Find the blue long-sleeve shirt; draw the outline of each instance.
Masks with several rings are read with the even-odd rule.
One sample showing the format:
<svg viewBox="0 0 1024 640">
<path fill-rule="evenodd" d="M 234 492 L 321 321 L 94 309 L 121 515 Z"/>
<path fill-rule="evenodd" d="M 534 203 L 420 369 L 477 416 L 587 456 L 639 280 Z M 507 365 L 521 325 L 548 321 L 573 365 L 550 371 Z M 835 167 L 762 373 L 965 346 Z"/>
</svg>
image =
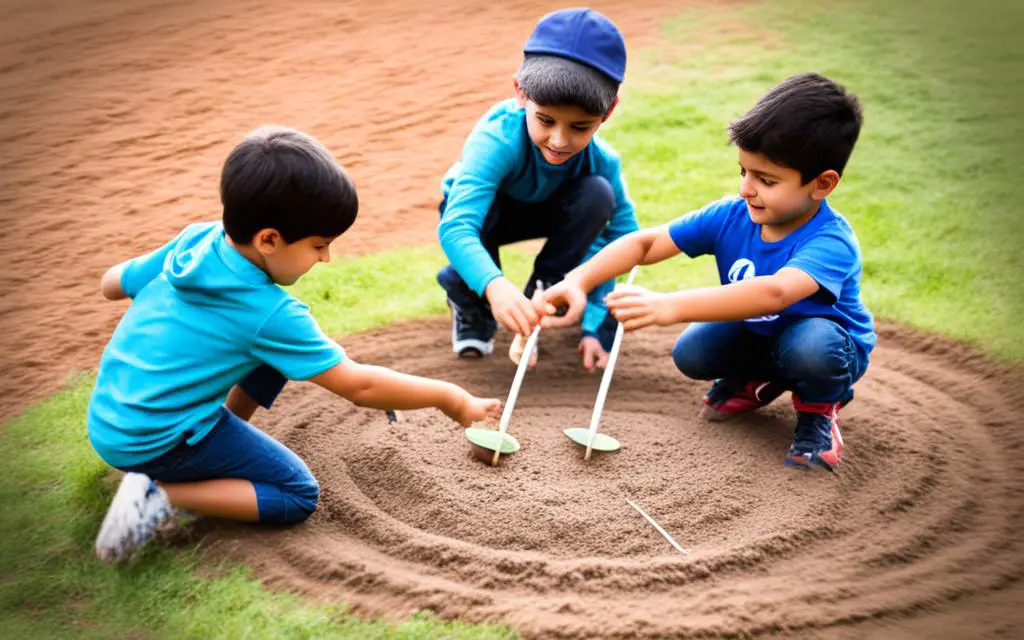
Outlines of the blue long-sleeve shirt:
<svg viewBox="0 0 1024 640">
<path fill-rule="evenodd" d="M 520 202 L 540 202 L 548 199 L 564 181 L 587 175 L 597 175 L 607 179 L 613 190 L 615 206 L 609 223 L 590 248 L 583 261 L 588 259 L 613 240 L 638 229 L 634 207 L 628 196 L 622 175 L 619 156 L 612 147 L 596 134 L 584 149 L 561 166 L 547 163 L 528 135 L 525 110 L 517 107 L 514 99 L 494 105 L 478 122 L 464 144 L 461 158 L 446 173 L 441 187 L 447 204 L 439 228 L 441 246 L 452 265 L 469 287 L 482 296 L 488 284 L 503 274 L 482 243 L 480 232 L 498 191 Z M 595 333 L 607 314 L 604 298 L 615 284 L 609 280 L 592 290 L 582 321 L 584 332 Z"/>
</svg>

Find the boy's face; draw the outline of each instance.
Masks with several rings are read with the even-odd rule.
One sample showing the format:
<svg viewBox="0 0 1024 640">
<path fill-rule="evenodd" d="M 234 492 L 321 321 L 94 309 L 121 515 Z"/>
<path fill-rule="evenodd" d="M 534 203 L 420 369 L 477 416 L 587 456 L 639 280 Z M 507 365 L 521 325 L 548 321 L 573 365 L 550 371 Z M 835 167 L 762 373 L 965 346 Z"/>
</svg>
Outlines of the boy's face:
<svg viewBox="0 0 1024 640">
<path fill-rule="evenodd" d="M 337 237 L 310 236 L 287 244 L 277 231 L 272 229 L 265 229 L 256 234 L 253 240 L 253 245 L 263 257 L 265 270 L 275 283 L 286 286 L 291 285 L 318 263 L 330 261 L 330 243 Z"/>
<path fill-rule="evenodd" d="M 774 163 L 761 154 L 739 149 L 739 159 L 741 180 L 739 194 L 747 203 L 749 217 L 754 223 L 785 231 L 799 226 L 817 211 L 821 202 L 835 187 L 839 180 L 839 174 L 831 170 L 824 172 L 806 184 L 802 184 L 800 171 Z"/>
<path fill-rule="evenodd" d="M 581 108 L 574 105 L 552 106 L 541 106 L 529 99 L 516 82 L 517 104 L 526 110 L 526 119 L 528 131 L 531 139 L 547 162 L 554 165 L 560 165 L 566 162 L 589 144 L 593 136 L 611 112 L 602 117 L 589 114 Z"/>
</svg>

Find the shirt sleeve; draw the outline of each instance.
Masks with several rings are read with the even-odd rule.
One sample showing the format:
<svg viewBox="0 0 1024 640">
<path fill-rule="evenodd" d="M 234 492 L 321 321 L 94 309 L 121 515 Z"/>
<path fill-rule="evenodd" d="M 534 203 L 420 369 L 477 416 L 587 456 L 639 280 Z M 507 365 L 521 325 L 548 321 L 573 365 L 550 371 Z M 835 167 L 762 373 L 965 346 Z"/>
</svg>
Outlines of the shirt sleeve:
<svg viewBox="0 0 1024 640">
<path fill-rule="evenodd" d="M 591 334 L 596 335 L 599 333 L 599 329 L 606 320 L 609 312 L 604 298 L 614 289 L 615 283 L 614 279 L 602 283 L 597 286 L 590 292 L 581 323 L 581 329 L 585 335 Z"/>
<path fill-rule="evenodd" d="M 122 271 L 120 278 L 120 284 L 121 288 L 127 296 L 134 299 L 142 290 L 148 284 L 162 272 L 167 257 L 188 229 L 188 227 L 180 232 L 177 236 L 164 246 L 147 254 L 129 260 Z"/>
<path fill-rule="evenodd" d="M 607 245 L 621 237 L 639 229 L 634 206 L 628 194 L 625 181 L 621 169 L 621 160 L 614 155 L 607 158 L 604 170 L 599 173 L 607 179 L 613 190 L 615 205 L 609 224 L 589 249 L 583 260 L 585 263 Z M 581 324 L 584 333 L 597 333 L 598 329 L 605 321 L 608 312 L 604 299 L 614 288 L 614 280 L 608 280 L 594 288 L 588 297 L 588 301 Z"/>
<path fill-rule="evenodd" d="M 859 260 L 856 250 L 838 234 L 822 233 L 813 235 L 797 248 L 785 266 L 800 269 L 813 278 L 826 293 L 830 294 L 832 303 L 838 301 L 845 282 L 856 270 Z"/>
<path fill-rule="evenodd" d="M 326 371 L 341 362 L 346 355 L 342 347 L 325 335 L 310 313 L 309 308 L 292 297 L 279 307 L 264 323 L 257 333 L 251 349 L 252 356 L 274 368 L 287 378 L 293 380 L 306 380 Z"/>
<path fill-rule="evenodd" d="M 503 274 L 482 243 L 481 232 L 486 216 L 493 203 L 500 183 L 512 170 L 518 153 L 500 133 L 487 128 L 473 130 L 464 146 L 460 171 L 448 192 L 446 207 L 438 230 L 441 247 L 454 268 L 473 291 L 482 296 L 488 284 Z"/>
<path fill-rule="evenodd" d="M 714 254 L 717 238 L 726 221 L 733 199 L 727 199 L 714 202 L 700 209 L 681 216 L 669 224 L 669 234 L 676 246 L 691 259 L 701 255 Z"/>
</svg>

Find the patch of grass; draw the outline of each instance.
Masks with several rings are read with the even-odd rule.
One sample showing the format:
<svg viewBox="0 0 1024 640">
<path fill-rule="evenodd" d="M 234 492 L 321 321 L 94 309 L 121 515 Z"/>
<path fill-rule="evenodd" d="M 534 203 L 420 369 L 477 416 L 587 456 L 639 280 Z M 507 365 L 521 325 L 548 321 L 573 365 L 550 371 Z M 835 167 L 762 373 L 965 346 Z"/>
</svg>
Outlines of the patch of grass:
<svg viewBox="0 0 1024 640">
<path fill-rule="evenodd" d="M 87 442 L 84 414 L 93 379 L 85 374 L 72 380 L 65 390 L 7 423 L 0 438 L 0 455 L 5 461 L 4 481 L 0 485 L 0 536 L 0 636 L 7 638 L 139 638 L 156 637 L 301 638 L 320 637 L 382 639 L 432 638 L 495 639 L 516 637 L 508 628 L 443 621 L 423 612 L 400 624 L 360 620 L 346 613 L 342 606 L 313 606 L 290 594 L 267 592 L 244 568 L 224 565 L 215 579 L 199 575 L 196 553 L 163 549 L 154 544 L 129 566 L 112 567 L 97 562 L 90 551 L 96 531 L 113 491 L 106 465 L 93 454 Z"/>
<path fill-rule="evenodd" d="M 1024 57 L 1016 35 L 1024 22 L 1024 4 L 994 0 L 965 5 L 951 0 L 914 0 L 898 3 L 870 0 L 822 3 L 799 0 L 735 6 L 693 6 L 664 26 L 667 45 L 641 54 L 627 84 L 622 105 L 604 133 L 622 154 L 631 191 L 643 226 L 662 223 L 738 189 L 736 150 L 727 145 L 726 124 L 752 106 L 769 87 L 793 74 L 813 69 L 834 78 L 859 95 L 866 112 L 865 128 L 844 178 L 830 202 L 854 225 L 864 252 L 864 297 L 877 317 L 896 320 L 973 343 L 999 359 L 1014 361 L 1024 357 L 1024 290 L 1022 286 L 1024 222 L 1016 187 L 1020 183 L 1018 161 L 1024 151 L 1024 121 L 1018 116 L 1024 93 Z M 691 262 L 682 257 L 645 272 L 642 282 L 661 289 L 717 284 L 711 257 Z"/>
<path fill-rule="evenodd" d="M 291 288 L 292 293 L 309 305 L 316 320 L 328 335 L 336 336 L 350 334 L 402 320 L 446 313 L 445 294 L 435 280 L 436 274 L 447 262 L 440 247 L 414 247 L 358 258 L 336 258 L 328 265 L 319 265 Z M 511 279 L 523 282 L 528 278 L 532 260 L 527 253 L 514 247 L 502 249 L 502 266 Z"/>
<path fill-rule="evenodd" d="M 1024 86 L 1016 37 L 1024 9 L 1018 2 L 982 2 L 963 7 L 951 0 L 805 2 L 794 0 L 740 6 L 698 5 L 665 24 L 666 47 L 631 53 L 631 68 L 623 105 L 605 132 L 623 155 L 630 187 L 644 226 L 661 223 L 737 189 L 735 151 L 726 145 L 725 126 L 774 83 L 799 71 L 820 70 L 859 93 L 868 116 L 859 147 L 832 203 L 852 221 L 865 251 L 865 296 L 875 314 L 967 340 L 1006 360 L 1020 360 L 1024 353 L 1020 243 L 1024 222 L 1015 194 L 1023 126 L 1016 114 Z M 513 638 L 509 629 L 442 622 L 423 613 L 400 625 L 355 620 L 341 608 L 307 605 L 291 595 L 267 593 L 243 568 L 226 566 L 215 580 L 198 576 L 195 554 L 152 547 L 131 567 L 107 567 L 94 561 L 90 546 L 111 493 L 105 468 L 87 445 L 84 421 L 91 377 L 75 378 L 64 391 L 6 424 L 0 434 L 0 458 L 6 462 L 0 494 L 0 636 L 26 638 L 196 637 Z M 444 299 L 432 278 L 444 261 L 438 248 L 415 248 L 355 259 L 342 259 L 314 271 L 294 288 L 330 335 L 344 335 L 396 321 L 444 312 Z M 712 261 L 678 259 L 645 270 L 641 283 L 661 290 L 715 283 Z M 529 272 L 529 255 L 514 248 L 503 253 L 507 269 L 521 283 Z"/>
</svg>

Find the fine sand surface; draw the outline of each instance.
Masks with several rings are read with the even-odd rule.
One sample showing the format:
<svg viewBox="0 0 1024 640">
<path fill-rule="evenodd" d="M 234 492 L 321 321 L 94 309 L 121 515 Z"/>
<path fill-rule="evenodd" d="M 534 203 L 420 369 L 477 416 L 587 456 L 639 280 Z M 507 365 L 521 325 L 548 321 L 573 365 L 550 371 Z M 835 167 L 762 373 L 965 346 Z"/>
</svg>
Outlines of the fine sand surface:
<svg viewBox="0 0 1024 640">
<path fill-rule="evenodd" d="M 206 525 L 216 549 L 246 561 L 266 582 L 326 600 L 345 600 L 361 614 L 401 617 L 418 608 L 469 621 L 499 620 L 535 637 L 656 637 L 740 633 L 842 636 L 1008 637 L 1024 623 L 1021 602 L 1024 465 L 1019 415 L 1024 405 L 1021 373 L 999 369 L 957 345 L 885 326 L 868 376 L 857 385 L 857 398 L 841 413 L 847 447 L 839 474 L 794 471 L 781 465 L 795 421 L 788 393 L 765 410 L 724 424 L 697 419 L 704 384 L 682 379 L 668 357 L 676 331 L 654 330 L 626 337 L 601 429 L 621 439 L 623 450 L 582 461 L 582 451 L 561 433 L 566 426 L 586 426 L 600 380 L 578 368 L 570 334 L 544 336 L 541 365 L 526 378 L 510 429 L 524 448 L 494 468 L 472 459 L 460 428 L 435 410 L 410 412 L 390 427 L 382 412 L 356 408 L 309 384 L 292 385 L 272 410 L 254 419 L 306 459 L 322 484 L 321 508 L 305 525 L 269 532 L 249 527 Z M 484 361 L 458 361 L 448 350 L 445 323 L 410 323 L 345 340 L 352 357 L 461 383 L 482 394 L 505 395 L 515 367 L 501 355 Z M 625 502 L 628 496 L 650 514 L 691 553 L 682 557 Z"/>
<path fill-rule="evenodd" d="M 567 336 L 545 336 L 542 366 L 528 377 L 512 428 L 525 448 L 493 470 L 469 458 L 460 430 L 435 411 L 415 412 L 389 428 L 380 412 L 356 409 L 309 385 L 294 385 L 257 421 L 308 459 L 324 488 L 321 508 L 306 525 L 271 531 L 203 522 L 214 550 L 247 560 L 268 583 L 324 600 L 347 600 L 362 614 L 402 617 L 418 607 L 461 619 L 507 621 L 533 637 L 664 636 L 745 631 L 838 637 L 1012 637 L 1022 624 L 1022 449 L 1020 372 L 1000 369 L 957 346 L 889 327 L 855 401 L 843 413 L 848 450 L 838 476 L 801 474 L 781 467 L 794 416 L 785 397 L 763 413 L 721 426 L 694 419 L 703 385 L 681 380 L 666 357 L 674 334 L 655 331 L 627 338 L 603 428 L 623 441 L 623 451 L 585 463 L 560 430 L 586 423 L 599 379 L 578 374 Z M 289 3 L 284 1 L 10 0 L 0 22 L 0 251 L 5 259 L 0 287 L 0 419 L 54 392 L 73 371 L 92 368 L 125 305 L 102 301 L 97 280 L 109 265 L 158 247 L 187 223 L 218 217 L 217 180 L 223 158 L 246 132 L 263 123 L 284 123 L 317 135 L 346 166 L 358 185 L 363 206 L 356 227 L 333 249 L 351 255 L 434 241 L 438 182 L 482 110 L 508 95 L 522 42 L 537 18 L 560 2 L 465 0 Z M 449 353 L 443 322 L 404 325 L 344 340 L 356 358 L 459 381 L 479 392 L 504 397 L 513 372 L 507 359 L 460 363 Z M 590 4 L 617 20 L 632 47 L 655 43 L 659 21 L 691 0 L 602 0 Z M 627 495 L 649 511 L 692 553 L 681 557 L 624 501 Z"/>
</svg>

